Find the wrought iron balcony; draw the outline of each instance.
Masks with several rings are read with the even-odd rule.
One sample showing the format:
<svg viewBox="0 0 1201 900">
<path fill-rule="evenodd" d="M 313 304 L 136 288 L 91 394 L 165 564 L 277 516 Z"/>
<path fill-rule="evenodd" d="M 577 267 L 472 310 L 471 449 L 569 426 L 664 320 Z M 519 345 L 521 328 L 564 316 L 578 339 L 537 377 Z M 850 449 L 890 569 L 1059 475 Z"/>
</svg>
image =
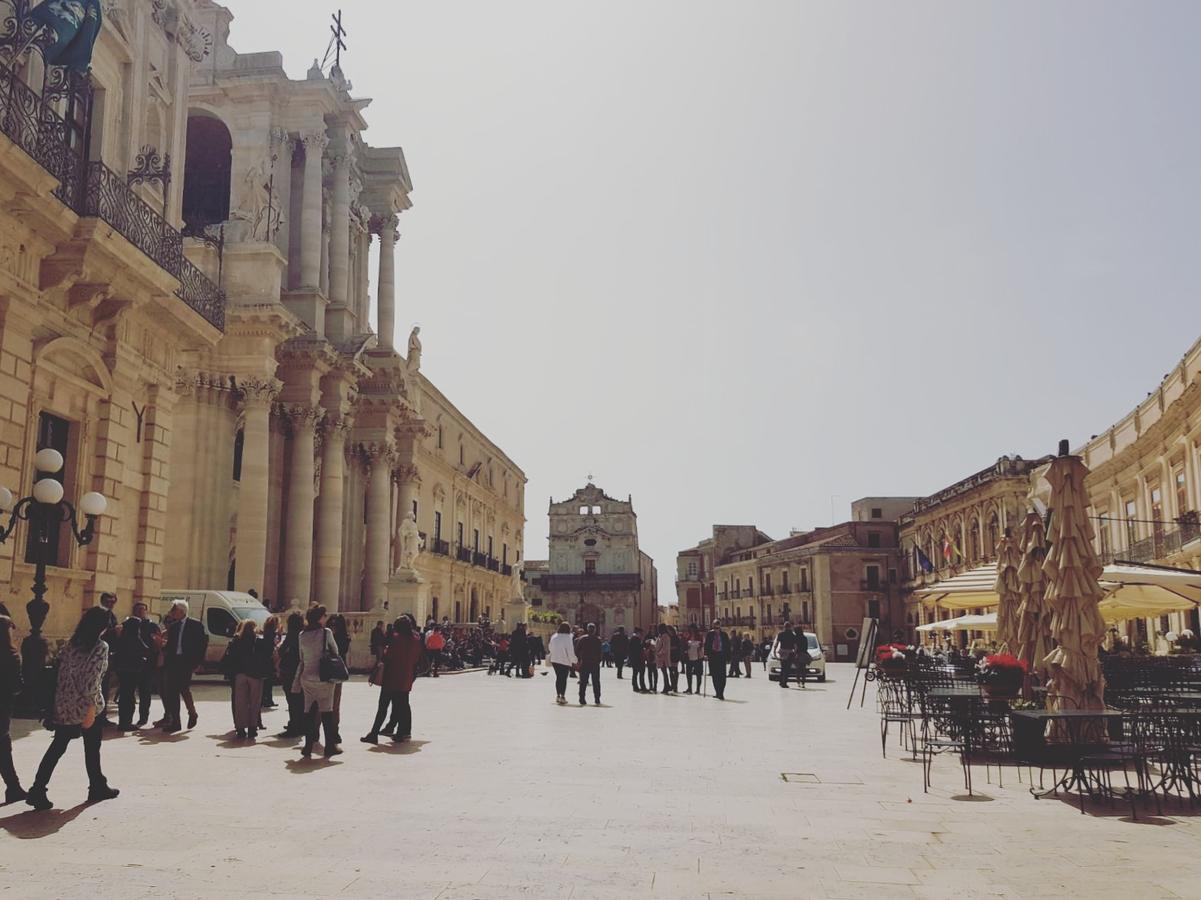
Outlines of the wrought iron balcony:
<svg viewBox="0 0 1201 900">
<path fill-rule="evenodd" d="M 562 591 L 638 590 L 641 585 L 641 577 L 637 574 L 610 574 L 582 573 L 573 575 L 544 575 L 541 580 L 541 587 L 545 592 Z"/>
<path fill-rule="evenodd" d="M 459 561 L 470 563 L 471 561 L 471 555 L 472 551 L 467 547 L 460 545 L 456 547 L 456 556 Z"/>
<path fill-rule="evenodd" d="M 432 552 L 439 555 L 449 555 L 450 551 L 449 542 L 438 539 L 435 539 L 432 543 Z"/>
<path fill-rule="evenodd" d="M 501 574 L 505 576 L 511 576 L 512 574 L 513 568 L 510 564 L 502 563 L 500 569 Z"/>
<path fill-rule="evenodd" d="M 887 584 L 879 580 L 865 579 L 860 581 L 860 591 L 867 591 L 882 592 L 887 591 Z"/>
<path fill-rule="evenodd" d="M 476 567 L 486 568 L 487 558 L 485 554 L 476 550 L 472 552 L 472 557 L 471 561 Z"/>
<path fill-rule="evenodd" d="M 498 560 L 492 557 L 488 557 L 487 562 L 487 567 L 490 571 L 499 572 L 500 568 L 500 564 Z"/>
<path fill-rule="evenodd" d="M 99 161 L 88 160 L 87 151 L 93 94 L 90 78 L 47 65 L 42 94 L 23 82 L 8 65 L 0 62 L 0 130 L 60 183 L 52 194 L 82 217 L 100 218 L 181 283 L 175 295 L 217 329 L 225 329 L 225 293 L 183 255 L 183 235 L 132 190 L 126 180 Z M 18 2 L 19 14 L 0 23 L 0 46 L 10 46 L 29 30 L 27 4 Z"/>
</svg>

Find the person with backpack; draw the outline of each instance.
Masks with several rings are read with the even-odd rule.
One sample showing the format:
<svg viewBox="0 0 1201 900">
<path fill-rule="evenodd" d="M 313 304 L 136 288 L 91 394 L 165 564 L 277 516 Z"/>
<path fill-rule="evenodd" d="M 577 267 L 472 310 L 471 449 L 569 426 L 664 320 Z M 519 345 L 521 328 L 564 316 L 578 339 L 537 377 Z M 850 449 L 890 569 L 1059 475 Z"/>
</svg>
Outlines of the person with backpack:
<svg viewBox="0 0 1201 900">
<path fill-rule="evenodd" d="M 427 634 L 425 640 L 425 647 L 430 659 L 430 668 L 432 677 L 438 677 L 440 663 L 442 662 L 443 652 L 446 645 L 446 640 L 439 628 L 433 628 Z M 394 638 L 396 633 L 394 626 Z"/>
</svg>

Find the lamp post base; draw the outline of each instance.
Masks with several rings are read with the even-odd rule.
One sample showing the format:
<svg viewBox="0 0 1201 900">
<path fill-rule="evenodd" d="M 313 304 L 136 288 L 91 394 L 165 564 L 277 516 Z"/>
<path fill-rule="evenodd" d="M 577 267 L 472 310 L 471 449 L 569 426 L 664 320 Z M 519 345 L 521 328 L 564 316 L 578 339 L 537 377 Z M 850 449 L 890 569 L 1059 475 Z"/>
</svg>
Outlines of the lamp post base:
<svg viewBox="0 0 1201 900">
<path fill-rule="evenodd" d="M 23 689 L 16 699 L 15 708 L 18 715 L 23 718 L 40 718 L 53 702 L 53 697 L 49 695 L 46 662 L 48 655 L 48 643 L 40 633 L 32 633 L 23 640 L 21 647 Z"/>
</svg>

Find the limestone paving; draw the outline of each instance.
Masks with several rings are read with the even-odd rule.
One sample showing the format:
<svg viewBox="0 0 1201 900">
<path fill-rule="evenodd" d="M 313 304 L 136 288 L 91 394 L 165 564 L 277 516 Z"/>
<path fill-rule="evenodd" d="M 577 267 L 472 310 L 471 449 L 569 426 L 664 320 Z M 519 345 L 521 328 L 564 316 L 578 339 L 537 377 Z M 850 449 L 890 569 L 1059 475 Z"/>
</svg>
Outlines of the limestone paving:
<svg viewBox="0 0 1201 900">
<path fill-rule="evenodd" d="M 920 769 L 892 741 L 883 760 L 870 687 L 866 706 L 844 710 L 853 672 L 849 665 L 833 664 L 827 684 L 781 692 L 756 667 L 753 679 L 730 680 L 724 703 L 707 696 L 638 696 L 603 669 L 603 707 L 556 706 L 550 677 L 521 681 L 475 673 L 418 681 L 413 694 L 413 742 L 373 747 L 358 742 L 375 709 L 376 689 L 358 680 L 345 687 L 343 705 L 344 754 L 329 761 L 301 762 L 296 744 L 269 736 L 282 729 L 284 711 L 266 712 L 267 737 L 252 745 L 231 740 L 228 688 L 213 682 L 198 689 L 199 727 L 171 737 L 148 732 L 106 739 L 104 769 L 123 794 L 114 801 L 87 807 L 81 746 L 73 744 L 50 785 L 58 809 L 40 814 L 23 805 L 0 807 L 0 896 L 17 898 L 364 897 L 462 898 L 721 897 L 773 898 L 1130 896 L 1197 897 L 1194 867 L 1201 819 L 1177 804 L 1130 819 L 1127 807 L 1091 806 L 1083 816 L 1073 798 L 1034 800 L 1009 769 L 1003 789 L 978 774 L 976 799 L 967 800 L 956 760 L 936 760 L 932 792 L 923 795 Z M 28 783 L 50 736 L 30 721 L 14 723 L 16 763 Z"/>
</svg>

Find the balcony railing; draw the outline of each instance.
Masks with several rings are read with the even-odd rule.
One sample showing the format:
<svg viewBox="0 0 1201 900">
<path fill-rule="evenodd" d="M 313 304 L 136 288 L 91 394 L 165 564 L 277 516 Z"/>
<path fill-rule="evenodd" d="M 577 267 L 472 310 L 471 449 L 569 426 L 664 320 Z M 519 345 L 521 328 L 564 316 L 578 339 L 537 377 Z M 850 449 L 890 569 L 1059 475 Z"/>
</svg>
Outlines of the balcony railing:
<svg viewBox="0 0 1201 900">
<path fill-rule="evenodd" d="M 226 297 L 221 289 L 183 256 L 183 236 L 130 188 L 126 180 L 99 161 L 86 159 L 87 121 L 91 115 L 92 88 L 89 77 L 72 74 L 58 67 L 49 67 L 42 95 L 37 93 L 4 64 L 0 62 L 0 130 L 35 161 L 60 182 L 53 195 L 81 216 L 100 218 L 181 283 L 175 295 L 215 327 L 224 330 Z M 0 31 L 9 35 L 25 26 L 11 17 L 0 26 Z M 55 108 L 56 104 L 66 109 L 70 118 L 64 118 Z"/>
<path fill-rule="evenodd" d="M 486 567 L 487 558 L 485 554 L 476 550 L 472 552 L 471 562 L 476 566 L 482 568 Z"/>
<path fill-rule="evenodd" d="M 721 592 L 717 594 L 717 599 L 724 601 L 730 598 L 728 592 Z"/>
<path fill-rule="evenodd" d="M 504 576 L 512 576 L 513 567 L 506 563 L 502 563 L 500 567 L 500 573 Z"/>
<path fill-rule="evenodd" d="M 500 568 L 499 560 L 488 556 L 487 563 L 487 569 L 495 572 L 499 572 Z"/>
<path fill-rule="evenodd" d="M 449 542 L 439 539 L 434 539 L 432 543 L 432 552 L 436 554 L 445 556 L 449 555 L 450 551 Z"/>
<path fill-rule="evenodd" d="M 456 549 L 456 558 L 460 561 L 470 563 L 472 559 L 472 551 L 467 547 L 459 545 Z"/>
<path fill-rule="evenodd" d="M 583 573 L 572 575 L 547 575 L 542 577 L 541 584 L 543 590 L 547 592 L 558 591 L 636 590 L 641 587 L 641 577 L 637 574 L 610 574 Z"/>
<path fill-rule="evenodd" d="M 887 586 L 884 582 L 877 580 L 863 579 L 865 580 L 860 580 L 860 590 L 865 591 L 883 592 L 887 590 Z"/>
</svg>

